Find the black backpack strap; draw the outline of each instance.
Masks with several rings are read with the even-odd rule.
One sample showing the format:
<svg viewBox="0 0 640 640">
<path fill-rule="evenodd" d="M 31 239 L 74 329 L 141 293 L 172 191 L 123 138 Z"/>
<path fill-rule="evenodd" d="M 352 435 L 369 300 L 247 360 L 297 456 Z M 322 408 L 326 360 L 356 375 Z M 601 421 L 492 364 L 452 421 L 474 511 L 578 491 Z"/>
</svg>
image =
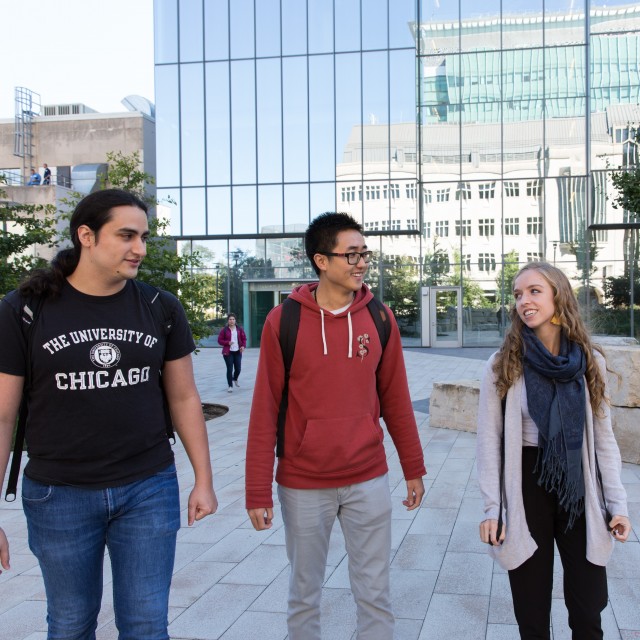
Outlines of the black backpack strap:
<svg viewBox="0 0 640 640">
<path fill-rule="evenodd" d="M 391 333 L 391 327 L 389 318 L 384 304 L 377 298 L 373 297 L 367 305 L 377 330 L 383 351 L 386 347 Z"/>
<path fill-rule="evenodd" d="M 279 338 L 284 367 L 284 382 L 278 415 L 277 424 L 277 436 L 276 453 L 277 457 L 284 457 L 284 440 L 286 416 L 288 405 L 288 395 L 290 371 L 294 354 L 300 318 L 301 307 L 300 303 L 287 297 L 282 304 Z"/>
<path fill-rule="evenodd" d="M 138 289 L 151 310 L 155 323 L 160 329 L 162 335 L 168 336 L 173 327 L 173 318 L 164 299 L 164 292 L 154 286 L 139 280 L 135 280 Z M 162 394 L 167 436 L 172 443 L 175 444 L 175 433 L 173 425 L 169 406 L 162 378 L 162 373 L 160 373 L 160 383 Z"/>
<path fill-rule="evenodd" d="M 25 372 L 23 390 L 18 416 L 12 457 L 5 496 L 6 502 L 13 502 L 16 498 L 18 478 L 20 469 L 26 431 L 26 425 L 28 414 L 28 398 L 32 380 L 31 362 L 33 341 L 32 334 L 33 329 L 39 317 L 43 302 L 42 298 L 38 296 L 20 300 L 20 309 L 21 327 L 26 346 L 26 353 Z"/>
</svg>

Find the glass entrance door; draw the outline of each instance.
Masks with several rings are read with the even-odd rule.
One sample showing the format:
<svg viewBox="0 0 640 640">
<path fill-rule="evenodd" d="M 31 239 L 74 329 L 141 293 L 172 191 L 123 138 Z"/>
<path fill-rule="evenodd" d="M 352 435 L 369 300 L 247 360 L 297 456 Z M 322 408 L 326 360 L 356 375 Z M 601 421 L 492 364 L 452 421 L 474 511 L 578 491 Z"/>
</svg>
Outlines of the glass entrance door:
<svg viewBox="0 0 640 640">
<path fill-rule="evenodd" d="M 461 313 L 461 291 L 459 287 L 432 287 L 430 296 L 431 340 L 431 346 L 451 348 L 462 346 L 461 335 L 462 322 Z"/>
</svg>

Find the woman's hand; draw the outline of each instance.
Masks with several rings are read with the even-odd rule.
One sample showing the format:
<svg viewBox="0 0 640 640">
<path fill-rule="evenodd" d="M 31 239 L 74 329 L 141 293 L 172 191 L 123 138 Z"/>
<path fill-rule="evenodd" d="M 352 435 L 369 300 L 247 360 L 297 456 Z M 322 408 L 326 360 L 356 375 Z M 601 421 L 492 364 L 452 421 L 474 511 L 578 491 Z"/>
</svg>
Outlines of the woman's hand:
<svg viewBox="0 0 640 640">
<path fill-rule="evenodd" d="M 506 536 L 506 528 L 503 522 L 502 530 L 499 538 L 497 538 L 498 520 L 494 519 L 487 519 L 480 523 L 480 538 L 482 542 L 496 546 L 501 545 Z"/>
<path fill-rule="evenodd" d="M 631 530 L 630 521 L 628 517 L 619 515 L 614 515 L 609 524 L 611 530 L 611 534 L 614 538 L 616 540 L 623 543 L 627 540 Z"/>
</svg>

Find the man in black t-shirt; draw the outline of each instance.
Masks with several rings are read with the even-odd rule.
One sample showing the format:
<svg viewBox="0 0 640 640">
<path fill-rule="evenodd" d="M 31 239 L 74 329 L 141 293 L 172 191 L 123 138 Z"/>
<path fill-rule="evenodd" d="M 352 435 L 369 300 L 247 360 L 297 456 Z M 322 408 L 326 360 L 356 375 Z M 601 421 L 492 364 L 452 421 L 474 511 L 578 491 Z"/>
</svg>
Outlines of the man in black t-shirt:
<svg viewBox="0 0 640 640">
<path fill-rule="evenodd" d="M 162 390 L 164 386 L 172 420 L 194 469 L 195 484 L 188 501 L 188 525 L 216 511 L 207 435 L 190 357 L 195 347 L 183 309 L 177 299 L 163 292 L 163 301 L 171 318 L 171 329 L 166 336 L 141 290 L 133 281 L 144 256 L 149 233 L 145 203 L 129 193 L 112 189 L 90 194 L 78 204 L 69 224 L 74 248 L 59 252 L 49 269 L 38 273 L 0 302 L 0 333 L 4 339 L 0 357 L 0 485 L 5 473 L 14 425 L 27 371 L 30 375 L 27 433 L 29 459 L 24 472 L 22 495 L 31 549 L 39 561 L 47 593 L 49 636 L 84 639 L 94 637 L 101 600 L 104 549 L 108 547 L 112 570 L 116 624 L 122 637 L 167 640 L 168 599 L 180 513 L 176 468 L 167 434 Z M 0 528 L 0 567 L 9 570 L 9 545 Z M 38 315 L 26 332 L 22 323 L 32 320 L 24 309 L 25 301 L 38 301 Z"/>
</svg>

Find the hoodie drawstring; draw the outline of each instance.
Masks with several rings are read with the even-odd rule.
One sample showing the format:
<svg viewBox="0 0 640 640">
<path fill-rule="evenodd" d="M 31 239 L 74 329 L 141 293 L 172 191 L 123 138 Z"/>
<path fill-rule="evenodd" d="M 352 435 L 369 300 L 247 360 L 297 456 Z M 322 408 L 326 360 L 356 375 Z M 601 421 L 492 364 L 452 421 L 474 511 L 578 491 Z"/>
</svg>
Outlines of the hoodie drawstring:
<svg viewBox="0 0 640 640">
<path fill-rule="evenodd" d="M 323 354 L 326 355 L 328 354 L 327 347 L 325 331 L 324 316 L 324 312 L 322 308 L 320 308 L 321 320 L 322 335 L 323 345 Z"/>
<path fill-rule="evenodd" d="M 352 358 L 353 331 L 351 318 L 351 314 L 352 313 L 348 312 L 348 319 L 349 335 L 348 354 L 348 358 Z"/>
</svg>

